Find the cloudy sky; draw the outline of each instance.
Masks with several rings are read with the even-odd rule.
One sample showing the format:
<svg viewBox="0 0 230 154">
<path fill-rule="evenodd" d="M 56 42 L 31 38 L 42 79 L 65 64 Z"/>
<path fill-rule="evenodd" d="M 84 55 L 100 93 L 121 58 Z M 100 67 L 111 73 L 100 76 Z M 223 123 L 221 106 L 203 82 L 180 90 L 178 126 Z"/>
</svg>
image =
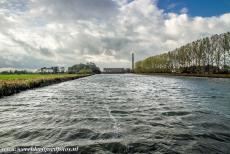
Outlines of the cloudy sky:
<svg viewBox="0 0 230 154">
<path fill-rule="evenodd" d="M 101 67 L 130 67 L 131 52 L 134 51 L 136 60 L 139 60 L 149 56 L 154 55 L 171 50 L 184 44 L 203 37 L 230 31 L 230 0 L 0 0 L 0 68 L 34 69 L 45 66 L 69 66 L 77 63 L 94 62 Z"/>
</svg>

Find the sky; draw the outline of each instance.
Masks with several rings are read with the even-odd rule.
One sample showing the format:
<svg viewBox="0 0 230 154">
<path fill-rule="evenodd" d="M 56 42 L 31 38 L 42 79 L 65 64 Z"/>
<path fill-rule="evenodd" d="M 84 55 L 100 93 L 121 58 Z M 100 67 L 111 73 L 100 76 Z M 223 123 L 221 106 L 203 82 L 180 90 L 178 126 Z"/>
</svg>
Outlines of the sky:
<svg viewBox="0 0 230 154">
<path fill-rule="evenodd" d="M 219 16 L 223 14 L 228 13 L 230 12 L 230 1 L 228 0 L 158 0 L 157 6 L 160 8 L 164 9 L 167 13 L 173 12 L 176 13 L 181 13 L 183 12 L 188 14 L 188 15 L 192 17 L 199 16 L 204 17 Z"/>
<path fill-rule="evenodd" d="M 59 66 L 63 66 L 67 67 L 78 63 L 95 62 L 100 68 L 109 67 L 131 67 L 131 53 L 134 52 L 136 61 L 147 57 L 170 51 L 187 43 L 201 38 L 230 31 L 230 0 L 0 0 L 0 70 L 12 68 L 21 69 L 36 69 L 42 67 Z"/>
</svg>

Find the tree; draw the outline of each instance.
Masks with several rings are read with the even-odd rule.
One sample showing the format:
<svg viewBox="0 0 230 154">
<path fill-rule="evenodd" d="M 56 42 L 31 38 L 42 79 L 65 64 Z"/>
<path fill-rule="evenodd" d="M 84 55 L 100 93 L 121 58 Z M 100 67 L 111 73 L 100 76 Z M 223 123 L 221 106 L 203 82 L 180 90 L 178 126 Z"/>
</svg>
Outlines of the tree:
<svg viewBox="0 0 230 154">
<path fill-rule="evenodd" d="M 150 57 L 136 63 L 136 67 L 135 72 L 140 73 L 166 73 L 175 72 L 198 73 L 219 73 L 224 71 L 228 68 L 229 70 L 230 60 L 230 32 L 218 35 L 215 35 L 211 37 L 207 37 L 187 44 L 181 47 L 167 53 L 162 54 Z"/>
<path fill-rule="evenodd" d="M 71 67 L 69 67 L 68 72 L 71 73 L 78 73 L 81 71 L 79 70 L 86 69 L 90 69 L 93 73 L 98 74 L 100 74 L 101 73 L 100 68 L 95 65 L 94 63 L 90 62 L 91 63 L 83 64 L 77 64 Z"/>
<path fill-rule="evenodd" d="M 224 57 L 224 61 L 223 59 L 224 63 L 223 69 L 225 70 L 227 66 L 226 63 L 226 58 L 227 60 L 229 56 L 227 55 L 229 55 L 230 45 L 230 33 L 226 33 L 225 35 L 224 33 L 223 44 L 223 49 L 224 53 L 223 51 Z"/>
<path fill-rule="evenodd" d="M 84 68 L 80 70 L 79 73 L 80 74 L 92 74 L 94 72 L 90 69 L 88 68 Z"/>
</svg>

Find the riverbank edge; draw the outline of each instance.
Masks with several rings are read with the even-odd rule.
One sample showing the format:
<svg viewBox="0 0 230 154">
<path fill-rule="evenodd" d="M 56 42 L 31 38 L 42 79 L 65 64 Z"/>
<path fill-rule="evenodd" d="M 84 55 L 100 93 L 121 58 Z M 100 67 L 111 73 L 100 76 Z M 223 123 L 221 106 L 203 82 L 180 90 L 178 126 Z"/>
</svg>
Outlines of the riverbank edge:
<svg viewBox="0 0 230 154">
<path fill-rule="evenodd" d="M 63 82 L 69 81 L 86 77 L 90 76 L 92 75 L 77 75 L 73 77 L 64 77 L 48 79 L 40 79 L 36 80 L 26 83 L 21 83 L 14 85 L 8 85 L 6 84 L 1 87 L 0 88 L 0 98 L 7 96 L 10 96 L 21 92 L 24 91 L 37 88 L 43 87 L 51 85 L 56 84 Z"/>
<path fill-rule="evenodd" d="M 190 77 L 200 77 L 215 78 L 226 78 L 230 79 L 230 74 L 188 74 L 182 73 L 184 74 L 176 73 L 136 73 L 134 74 L 143 75 L 151 75 L 155 76 L 153 75 L 164 76 L 175 76 Z"/>
</svg>

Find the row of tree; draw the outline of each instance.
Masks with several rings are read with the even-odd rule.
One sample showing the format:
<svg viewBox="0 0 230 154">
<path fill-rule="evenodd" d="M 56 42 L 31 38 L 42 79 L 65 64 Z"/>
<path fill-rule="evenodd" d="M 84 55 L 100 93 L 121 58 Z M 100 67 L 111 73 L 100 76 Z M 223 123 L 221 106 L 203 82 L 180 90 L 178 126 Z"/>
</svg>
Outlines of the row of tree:
<svg viewBox="0 0 230 154">
<path fill-rule="evenodd" d="M 218 35 L 215 35 L 211 37 L 207 37 L 187 44 L 170 52 L 154 56 L 144 59 L 146 60 L 136 62 L 135 67 L 135 73 L 174 73 L 172 72 L 180 73 L 230 73 L 230 32 Z"/>
</svg>

